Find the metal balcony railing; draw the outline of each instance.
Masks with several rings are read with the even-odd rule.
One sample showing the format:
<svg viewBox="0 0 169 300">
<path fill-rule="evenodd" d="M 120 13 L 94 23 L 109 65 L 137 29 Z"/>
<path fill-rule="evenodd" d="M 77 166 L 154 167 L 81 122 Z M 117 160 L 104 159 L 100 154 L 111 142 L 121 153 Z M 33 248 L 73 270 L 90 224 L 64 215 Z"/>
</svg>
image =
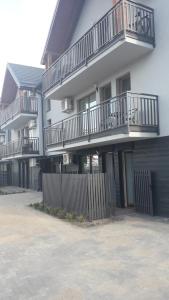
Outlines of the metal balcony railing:
<svg viewBox="0 0 169 300">
<path fill-rule="evenodd" d="M 58 85 L 63 82 L 66 78 L 86 64 L 90 60 L 91 60 L 110 46 L 125 37 L 131 37 L 154 45 L 155 36 L 154 27 L 154 10 L 144 5 L 139 4 L 129 0 L 121 0 L 110 10 L 74 44 L 60 57 L 56 61 L 44 74 L 43 79 L 43 92 L 47 91 L 53 87 Z"/>
<path fill-rule="evenodd" d="M 5 124 L 9 121 L 13 119 L 18 115 L 22 113 L 29 114 L 37 114 L 38 112 L 38 101 L 36 97 L 35 96 L 32 96 L 28 97 L 19 97 L 17 98 L 10 104 L 5 108 L 1 110 L 0 111 L 0 126 L 4 125 Z"/>
<path fill-rule="evenodd" d="M 38 154 L 39 152 L 39 138 L 33 138 L 23 137 L 23 138 L 13 141 L 3 145 L 0 145 L 0 155 L 1 159 L 4 158 L 17 155 L 24 155 Z"/>
<path fill-rule="evenodd" d="M 119 133 L 123 133 L 123 127 L 127 128 L 127 134 L 129 131 L 154 132 L 158 133 L 159 122 L 158 96 L 147 94 L 142 94 L 127 92 L 93 107 L 87 110 L 74 115 L 45 129 L 45 133 L 46 147 L 49 147 L 53 145 L 58 145 L 58 146 L 75 142 L 81 139 L 88 139 L 97 138 L 98 134 L 111 135 L 117 128 Z"/>
</svg>

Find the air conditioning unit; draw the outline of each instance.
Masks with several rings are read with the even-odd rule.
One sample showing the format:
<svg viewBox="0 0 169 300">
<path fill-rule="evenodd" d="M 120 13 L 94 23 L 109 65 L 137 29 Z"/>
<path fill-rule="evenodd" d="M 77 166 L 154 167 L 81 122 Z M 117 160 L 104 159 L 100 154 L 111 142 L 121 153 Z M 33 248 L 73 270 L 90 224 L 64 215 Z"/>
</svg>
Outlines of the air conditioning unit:
<svg viewBox="0 0 169 300">
<path fill-rule="evenodd" d="M 29 124 L 29 128 L 32 129 L 33 129 L 37 127 L 37 120 L 35 119 L 36 120 L 31 120 Z"/>
<path fill-rule="evenodd" d="M 73 110 L 73 99 L 69 98 L 65 98 L 64 101 L 63 99 L 61 103 L 62 107 L 62 112 L 67 113 L 71 113 Z"/>
<path fill-rule="evenodd" d="M 63 156 L 63 165 L 68 165 L 72 163 L 72 155 L 69 153 L 64 153 Z"/>
</svg>

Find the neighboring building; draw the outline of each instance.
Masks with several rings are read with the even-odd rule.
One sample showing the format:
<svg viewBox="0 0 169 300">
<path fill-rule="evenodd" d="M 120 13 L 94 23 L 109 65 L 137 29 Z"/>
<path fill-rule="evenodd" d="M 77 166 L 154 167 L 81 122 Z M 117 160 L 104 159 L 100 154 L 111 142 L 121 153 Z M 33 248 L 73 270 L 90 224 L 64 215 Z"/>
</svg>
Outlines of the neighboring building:
<svg viewBox="0 0 169 300">
<path fill-rule="evenodd" d="M 0 156 L 1 160 L 0 162 L 1 184 L 5 184 L 18 186 L 26 188 L 37 189 L 41 188 L 40 162 L 40 158 L 43 157 L 43 145 L 42 116 L 43 118 L 42 109 L 41 80 L 44 69 L 8 63 L 7 65 L 1 98 L 0 119 L 0 127 L 1 131 L 5 132 L 5 138 L 3 137 L 3 142 L 1 139 L 0 148 Z M 2 178 L 5 178 L 3 183 Z"/>
<path fill-rule="evenodd" d="M 46 71 L 43 77 L 43 92 L 47 103 L 51 98 L 52 108 L 51 116 L 47 111 L 46 118 L 48 127 L 45 131 L 46 149 L 46 154 L 53 157 L 56 165 L 55 171 L 59 173 L 61 160 L 56 161 L 62 152 L 69 154 L 62 159 L 67 165 L 67 172 L 89 173 L 100 172 L 107 172 L 115 183 L 116 205 L 120 207 L 129 207 L 135 205 L 135 198 L 140 191 L 135 190 L 137 174 L 147 174 L 146 171 L 151 171 L 152 188 L 154 204 L 154 213 L 158 215 L 169 216 L 169 121 L 168 117 L 169 105 L 169 94 L 168 75 L 169 65 L 168 56 L 169 48 L 168 13 L 169 5 L 168 0 L 150 0 L 134 1 L 123 0 L 117 1 L 107 0 L 103 1 L 93 0 L 59 0 L 56 8 L 42 58 L 42 64 L 46 66 Z M 141 178 L 146 179 L 146 175 Z"/>
</svg>

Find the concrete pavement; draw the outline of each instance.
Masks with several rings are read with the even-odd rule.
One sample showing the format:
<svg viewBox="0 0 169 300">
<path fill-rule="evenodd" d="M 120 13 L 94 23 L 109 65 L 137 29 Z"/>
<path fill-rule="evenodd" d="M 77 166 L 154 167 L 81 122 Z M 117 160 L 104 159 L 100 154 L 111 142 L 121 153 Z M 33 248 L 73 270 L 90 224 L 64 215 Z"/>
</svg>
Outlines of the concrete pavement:
<svg viewBox="0 0 169 300">
<path fill-rule="evenodd" d="M 141 300 L 169 300 L 169 223 L 154 221 L 148 218 L 140 218 L 136 216 L 129 216 L 120 221 L 115 221 L 105 225 L 86 228 L 82 228 L 51 217 L 28 207 L 29 203 L 36 202 L 41 199 L 41 193 L 28 193 L 0 196 L 0 300 L 39 300 L 43 299 L 48 300 Z"/>
</svg>

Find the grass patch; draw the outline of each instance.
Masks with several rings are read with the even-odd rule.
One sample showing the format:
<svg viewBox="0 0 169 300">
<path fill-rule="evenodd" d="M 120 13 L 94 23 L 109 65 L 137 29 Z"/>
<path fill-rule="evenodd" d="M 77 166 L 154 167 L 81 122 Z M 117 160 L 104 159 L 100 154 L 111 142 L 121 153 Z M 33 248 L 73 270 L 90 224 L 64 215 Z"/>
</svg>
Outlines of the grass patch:
<svg viewBox="0 0 169 300">
<path fill-rule="evenodd" d="M 29 206 L 35 209 L 50 215 L 54 217 L 56 217 L 63 220 L 63 219 L 67 221 L 72 222 L 84 223 L 86 220 L 84 216 L 82 215 L 77 215 L 74 213 L 66 212 L 64 209 L 60 208 L 51 208 L 46 206 L 41 202 L 37 203 L 31 204 Z"/>
</svg>

